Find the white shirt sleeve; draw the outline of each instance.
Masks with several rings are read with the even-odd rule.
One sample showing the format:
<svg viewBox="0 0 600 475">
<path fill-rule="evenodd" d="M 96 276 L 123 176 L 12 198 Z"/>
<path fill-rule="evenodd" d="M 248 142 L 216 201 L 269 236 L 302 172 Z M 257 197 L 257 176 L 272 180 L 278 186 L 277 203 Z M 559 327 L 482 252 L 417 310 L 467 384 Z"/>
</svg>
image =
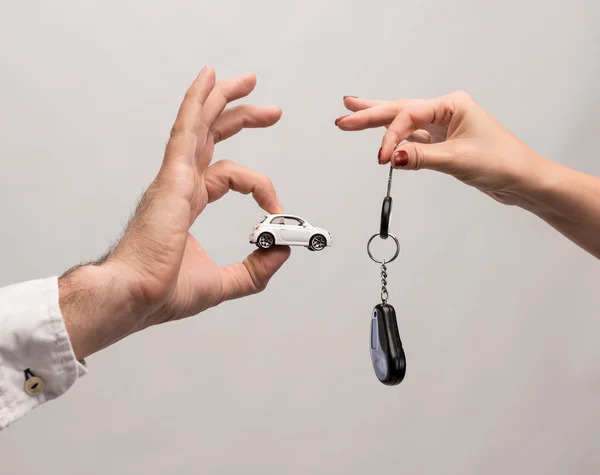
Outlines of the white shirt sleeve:
<svg viewBox="0 0 600 475">
<path fill-rule="evenodd" d="M 59 306 L 58 277 L 51 277 L 12 285 L 0 289 L 0 430 L 4 429 L 38 406 L 62 395 L 81 377 L 88 373 L 84 363 L 78 362 L 73 351 Z"/>
</svg>

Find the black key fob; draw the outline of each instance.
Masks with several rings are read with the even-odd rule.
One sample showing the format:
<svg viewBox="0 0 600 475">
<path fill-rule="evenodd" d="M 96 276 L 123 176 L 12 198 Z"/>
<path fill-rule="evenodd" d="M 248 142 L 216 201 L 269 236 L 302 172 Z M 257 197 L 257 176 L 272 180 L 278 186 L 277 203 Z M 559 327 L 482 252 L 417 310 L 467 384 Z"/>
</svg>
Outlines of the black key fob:
<svg viewBox="0 0 600 475">
<path fill-rule="evenodd" d="M 399 384 L 404 378 L 406 370 L 406 364 L 405 355 L 399 333 L 396 318 L 394 307 L 386 303 L 377 305 L 373 311 L 371 323 L 371 358 L 374 370 L 378 378 L 382 383 L 390 386 Z"/>
</svg>

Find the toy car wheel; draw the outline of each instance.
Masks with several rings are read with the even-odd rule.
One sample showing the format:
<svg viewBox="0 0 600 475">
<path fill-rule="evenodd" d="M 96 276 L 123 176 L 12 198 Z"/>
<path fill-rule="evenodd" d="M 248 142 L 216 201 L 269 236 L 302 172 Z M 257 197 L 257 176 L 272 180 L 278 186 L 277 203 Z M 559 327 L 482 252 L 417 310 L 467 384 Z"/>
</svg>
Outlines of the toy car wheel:
<svg viewBox="0 0 600 475">
<path fill-rule="evenodd" d="M 324 249 L 326 247 L 327 243 L 325 237 L 322 235 L 318 234 L 313 236 L 310 240 L 309 246 L 309 250 L 311 248 L 315 251 L 320 251 Z"/>
<path fill-rule="evenodd" d="M 274 244 L 274 236 L 269 233 L 263 233 L 258 237 L 257 244 L 258 247 L 263 249 L 267 249 L 273 246 Z"/>
</svg>

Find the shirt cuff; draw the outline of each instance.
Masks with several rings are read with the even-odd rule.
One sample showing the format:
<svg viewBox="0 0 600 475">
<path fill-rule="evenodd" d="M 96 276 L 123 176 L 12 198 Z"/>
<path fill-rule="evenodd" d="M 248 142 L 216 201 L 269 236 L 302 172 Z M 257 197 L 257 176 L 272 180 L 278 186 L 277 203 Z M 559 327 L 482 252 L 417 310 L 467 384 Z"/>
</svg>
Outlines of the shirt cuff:
<svg viewBox="0 0 600 475">
<path fill-rule="evenodd" d="M 58 277 L 51 277 L 12 285 L 0 289 L 0 430 L 4 429 L 38 406 L 62 395 L 81 377 L 88 373 L 85 363 L 77 361 L 68 335 L 59 305 Z"/>
</svg>

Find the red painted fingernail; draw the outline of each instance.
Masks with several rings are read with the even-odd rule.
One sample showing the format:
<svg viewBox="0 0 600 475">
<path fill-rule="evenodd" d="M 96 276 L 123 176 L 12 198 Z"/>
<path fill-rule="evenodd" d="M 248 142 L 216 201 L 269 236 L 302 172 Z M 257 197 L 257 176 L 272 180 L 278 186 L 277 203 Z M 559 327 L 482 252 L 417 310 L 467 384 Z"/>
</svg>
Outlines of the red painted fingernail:
<svg viewBox="0 0 600 475">
<path fill-rule="evenodd" d="M 381 165 L 381 160 L 382 148 L 380 148 L 378 152 L 378 161 Z"/>
<path fill-rule="evenodd" d="M 409 159 L 408 154 L 405 150 L 399 150 L 394 153 L 394 165 L 404 167 L 402 166 L 406 166 L 409 162 Z"/>
<path fill-rule="evenodd" d="M 349 116 L 347 115 L 339 117 L 335 121 L 335 125 L 337 126 L 339 122 L 340 121 L 345 118 Z"/>
</svg>

